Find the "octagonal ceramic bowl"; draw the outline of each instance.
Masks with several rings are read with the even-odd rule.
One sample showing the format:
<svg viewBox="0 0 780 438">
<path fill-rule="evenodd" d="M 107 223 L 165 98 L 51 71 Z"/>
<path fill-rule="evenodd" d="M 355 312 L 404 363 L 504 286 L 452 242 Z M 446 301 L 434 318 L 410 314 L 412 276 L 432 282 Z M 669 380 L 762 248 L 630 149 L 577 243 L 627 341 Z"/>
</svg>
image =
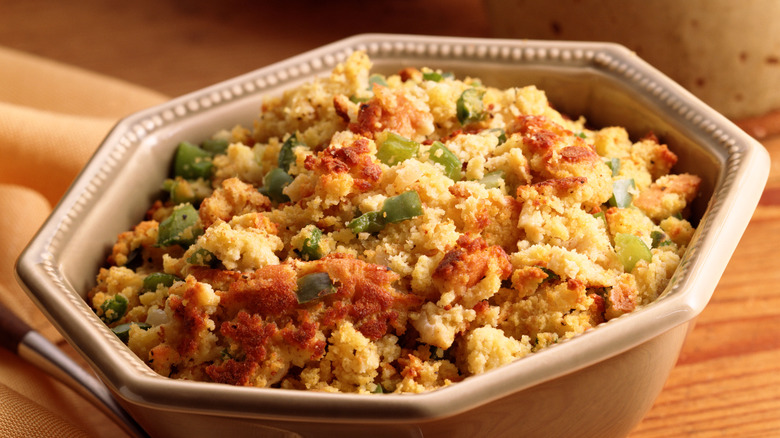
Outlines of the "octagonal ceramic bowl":
<svg viewBox="0 0 780 438">
<path fill-rule="evenodd" d="M 209 435 L 453 437 L 466 436 L 619 436 L 627 434 L 649 409 L 673 366 L 692 321 L 705 307 L 756 206 L 768 174 L 768 156 L 763 147 L 723 117 L 624 48 L 613 44 L 453 38 L 368 34 L 346 39 L 131 115 L 117 124 L 17 262 L 19 281 L 68 340 L 79 351 L 120 402 L 151 435 L 164 437 Z M 182 139 L 197 141 L 238 123 L 249 125 L 259 112 L 261 100 L 318 76 L 323 76 L 355 50 L 366 50 L 379 73 L 394 73 L 408 66 L 436 68 L 481 78 L 485 84 L 502 87 L 536 84 L 559 111 L 574 116 L 584 115 L 593 126 L 622 125 L 636 138 L 652 131 L 680 157 L 674 172 L 692 172 L 702 177 L 701 194 L 692 207 L 698 226 L 695 237 L 665 292 L 655 303 L 513 363 L 432 392 L 412 395 L 389 394 L 374 396 L 251 388 L 162 378 L 147 367 L 96 317 L 84 299 L 117 234 L 137 223 L 157 195 L 177 143 Z"/>
</svg>

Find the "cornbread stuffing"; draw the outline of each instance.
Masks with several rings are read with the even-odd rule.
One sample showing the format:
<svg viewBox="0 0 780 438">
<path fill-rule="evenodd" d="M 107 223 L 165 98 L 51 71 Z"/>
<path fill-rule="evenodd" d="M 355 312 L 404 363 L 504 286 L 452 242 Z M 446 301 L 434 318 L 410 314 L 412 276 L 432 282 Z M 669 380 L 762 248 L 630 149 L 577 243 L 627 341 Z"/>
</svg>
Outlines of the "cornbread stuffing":
<svg viewBox="0 0 780 438">
<path fill-rule="evenodd" d="M 695 175 L 670 173 L 678 157 L 652 134 L 633 142 L 622 127 L 594 129 L 558 113 L 548 103 L 545 93 L 532 86 L 500 90 L 468 77 L 459 79 L 448 72 L 410 68 L 389 76 L 372 74 L 369 56 L 357 51 L 326 76 L 265 101 L 253 127 L 235 126 L 199 143 L 184 141 L 176 149 L 171 177 L 163 185 L 163 195 L 132 230 L 121 233 L 88 298 L 96 314 L 150 367 L 162 376 L 249 386 L 355 393 L 421 392 L 436 389 L 501 366 L 653 302 L 666 287 L 695 230 L 687 218 L 701 180 Z"/>
</svg>

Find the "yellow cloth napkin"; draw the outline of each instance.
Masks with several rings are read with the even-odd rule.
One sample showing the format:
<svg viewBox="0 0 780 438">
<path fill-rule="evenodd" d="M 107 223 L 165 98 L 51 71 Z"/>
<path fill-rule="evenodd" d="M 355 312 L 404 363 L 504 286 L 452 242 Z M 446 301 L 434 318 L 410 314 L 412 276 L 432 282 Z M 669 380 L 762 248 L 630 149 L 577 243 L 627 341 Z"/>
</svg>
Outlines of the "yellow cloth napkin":
<svg viewBox="0 0 780 438">
<path fill-rule="evenodd" d="M 166 97 L 158 93 L 120 81 L 16 51 L 0 47 L 0 302 L 73 357 L 75 353 L 16 283 L 13 272 L 15 260 L 96 148 L 118 119 L 133 112 L 164 101 Z M 121 437 L 126 435 L 97 409 L 66 387 L 7 351 L 0 350 L 0 438 L 53 437 Z"/>
</svg>

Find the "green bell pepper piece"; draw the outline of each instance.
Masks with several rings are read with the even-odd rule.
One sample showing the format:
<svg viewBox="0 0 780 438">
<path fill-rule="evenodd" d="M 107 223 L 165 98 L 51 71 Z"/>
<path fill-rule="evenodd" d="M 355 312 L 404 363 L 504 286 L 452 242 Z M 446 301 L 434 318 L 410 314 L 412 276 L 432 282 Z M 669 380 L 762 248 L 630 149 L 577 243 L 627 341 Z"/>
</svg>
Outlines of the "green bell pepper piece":
<svg viewBox="0 0 780 438">
<path fill-rule="evenodd" d="M 100 307 L 102 314 L 101 318 L 106 324 L 110 324 L 119 320 L 125 315 L 128 305 L 128 300 L 124 295 L 118 294 L 105 300 Z"/>
<path fill-rule="evenodd" d="M 307 260 L 318 260 L 324 255 L 320 245 L 322 236 L 322 231 L 316 227 L 312 227 L 309 236 L 304 241 L 301 250 L 302 259 Z"/>
<path fill-rule="evenodd" d="M 202 142 L 201 147 L 204 151 L 208 152 L 212 156 L 225 153 L 229 145 L 229 141 L 222 139 L 207 139 Z"/>
<path fill-rule="evenodd" d="M 210 179 L 213 165 L 211 159 L 211 154 L 197 146 L 185 141 L 179 144 L 175 153 L 174 160 L 174 176 L 179 176 L 185 179 L 196 179 L 201 178 Z"/>
<path fill-rule="evenodd" d="M 456 102 L 456 116 L 461 125 L 465 126 L 470 123 L 481 121 L 485 118 L 484 105 L 482 99 L 486 91 L 475 88 L 467 88 L 460 96 Z"/>
<path fill-rule="evenodd" d="M 382 230 L 385 226 L 385 222 L 381 211 L 373 211 L 365 213 L 349 222 L 347 226 L 353 233 L 357 234 L 363 232 L 376 233 Z"/>
<path fill-rule="evenodd" d="M 152 327 L 149 324 L 141 322 L 130 322 L 121 324 L 111 329 L 113 333 L 117 335 L 122 342 L 127 343 L 129 340 L 129 332 L 132 326 L 135 325 L 144 330 L 147 330 Z"/>
<path fill-rule="evenodd" d="M 323 272 L 318 272 L 305 275 L 298 279 L 297 284 L 298 288 L 296 292 L 296 296 L 298 303 L 304 303 L 332 294 L 336 292 L 336 289 L 331 279 L 327 273 Z"/>
<path fill-rule="evenodd" d="M 156 272 L 146 276 L 143 280 L 143 291 L 148 292 L 155 292 L 160 285 L 164 287 L 170 287 L 173 283 L 177 281 L 181 281 L 181 278 L 174 275 L 161 272 Z"/>
<path fill-rule="evenodd" d="M 159 224 L 157 242 L 158 246 L 169 246 L 177 244 L 186 248 L 196 241 L 199 235 L 203 233 L 202 229 L 195 227 L 199 218 L 197 210 L 190 204 L 182 204 L 174 208 L 171 215 Z"/>
<path fill-rule="evenodd" d="M 298 139 L 297 134 L 294 133 L 287 138 L 282 145 L 278 157 L 278 167 L 288 173 L 290 168 L 295 161 L 294 148 L 298 146 L 305 146 L 305 144 Z"/>
<path fill-rule="evenodd" d="M 378 147 L 376 155 L 381 162 L 389 166 L 392 166 L 411 158 L 417 155 L 419 147 L 419 143 L 394 133 L 390 132 L 384 140 Z"/>
<path fill-rule="evenodd" d="M 414 190 L 410 190 L 399 195 L 385 199 L 381 210 L 382 216 L 386 223 L 393 223 L 403 221 L 423 214 L 422 204 L 418 193 Z"/>
<path fill-rule="evenodd" d="M 445 175 L 454 181 L 459 181 L 462 177 L 462 163 L 460 159 L 443 144 L 441 142 L 435 141 L 429 151 L 429 159 L 434 162 L 443 166 Z"/>
<path fill-rule="evenodd" d="M 274 203 L 280 203 L 289 202 L 290 199 L 287 195 L 283 193 L 283 189 L 292 182 L 294 178 L 281 168 L 277 167 L 268 172 L 264 178 L 264 183 L 260 190 L 261 193 L 269 197 Z"/>
</svg>

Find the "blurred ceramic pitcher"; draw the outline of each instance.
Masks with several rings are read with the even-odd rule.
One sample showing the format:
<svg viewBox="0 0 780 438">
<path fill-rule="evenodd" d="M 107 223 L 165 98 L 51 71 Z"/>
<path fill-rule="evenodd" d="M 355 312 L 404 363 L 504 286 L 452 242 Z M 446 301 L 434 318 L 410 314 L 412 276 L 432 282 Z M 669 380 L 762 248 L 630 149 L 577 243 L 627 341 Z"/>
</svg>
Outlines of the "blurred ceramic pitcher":
<svg viewBox="0 0 780 438">
<path fill-rule="evenodd" d="M 780 0 L 484 0 L 494 37 L 569 40 L 608 41 L 623 44 L 724 115 L 733 119 L 759 116 L 780 108 Z"/>
</svg>

